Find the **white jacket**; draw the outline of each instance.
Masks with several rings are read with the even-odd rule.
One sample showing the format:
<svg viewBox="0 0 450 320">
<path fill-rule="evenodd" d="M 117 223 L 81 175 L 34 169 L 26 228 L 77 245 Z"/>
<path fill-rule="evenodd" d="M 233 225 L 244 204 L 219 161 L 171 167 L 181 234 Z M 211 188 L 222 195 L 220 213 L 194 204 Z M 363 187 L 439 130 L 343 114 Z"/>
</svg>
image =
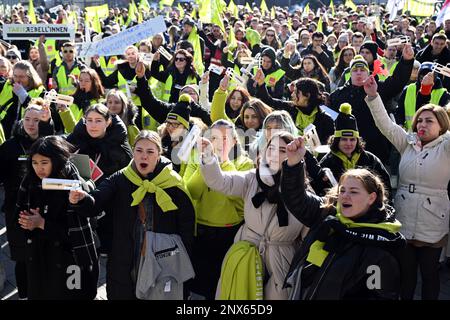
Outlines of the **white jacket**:
<svg viewBox="0 0 450 320">
<path fill-rule="evenodd" d="M 241 226 L 235 237 L 235 242 L 245 240 L 254 243 L 258 248 L 267 272 L 265 276 L 268 280 L 264 287 L 264 300 L 288 300 L 290 289 L 282 289 L 283 283 L 298 245 L 298 240 L 302 230 L 306 228 L 290 212 L 288 217 L 289 225 L 284 227 L 280 227 L 276 213 L 277 205 L 265 201 L 259 208 L 255 208 L 251 200 L 256 193 L 261 191 L 256 178 L 256 173 L 255 169 L 243 172 L 222 172 L 216 159 L 208 164 L 201 164 L 201 172 L 207 185 L 214 190 L 229 195 L 238 196 L 244 198 L 244 214 L 245 224 Z"/>
<path fill-rule="evenodd" d="M 438 243 L 449 231 L 449 224 L 450 204 L 447 192 L 447 186 L 450 179 L 450 133 L 446 133 L 421 148 L 413 144 L 408 143 L 407 134 L 404 129 L 391 121 L 386 111 L 380 96 L 371 101 L 366 96 L 366 100 L 378 128 L 395 147 L 401 155 L 401 159 L 399 167 L 399 185 L 394 204 L 397 214 L 397 218 L 402 224 L 401 231 L 408 240 L 417 240 L 429 243 Z"/>
</svg>

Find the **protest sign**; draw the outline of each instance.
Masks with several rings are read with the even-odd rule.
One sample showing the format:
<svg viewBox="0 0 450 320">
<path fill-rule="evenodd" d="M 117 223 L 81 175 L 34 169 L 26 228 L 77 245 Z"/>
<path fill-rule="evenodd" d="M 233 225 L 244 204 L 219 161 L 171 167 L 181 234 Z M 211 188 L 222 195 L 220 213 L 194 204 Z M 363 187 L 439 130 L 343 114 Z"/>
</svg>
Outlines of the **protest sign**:
<svg viewBox="0 0 450 320">
<path fill-rule="evenodd" d="M 74 25 L 52 24 L 5 24 L 3 27 L 3 38 L 6 40 L 30 40 L 37 39 L 43 35 L 48 39 L 69 40 L 73 40 L 75 37 L 75 30 Z"/>
<path fill-rule="evenodd" d="M 103 56 L 120 55 L 124 54 L 124 52 L 127 46 L 132 45 L 155 34 L 163 32 L 167 29 L 162 15 L 152 19 L 151 19 L 131 28 L 125 30 L 119 33 L 96 42 L 83 43 L 79 56 L 82 57 L 91 57 L 95 55 Z"/>
<path fill-rule="evenodd" d="M 53 14 L 57 14 L 59 10 L 63 10 L 63 6 L 62 5 L 58 5 L 49 9 L 49 12 Z"/>
</svg>

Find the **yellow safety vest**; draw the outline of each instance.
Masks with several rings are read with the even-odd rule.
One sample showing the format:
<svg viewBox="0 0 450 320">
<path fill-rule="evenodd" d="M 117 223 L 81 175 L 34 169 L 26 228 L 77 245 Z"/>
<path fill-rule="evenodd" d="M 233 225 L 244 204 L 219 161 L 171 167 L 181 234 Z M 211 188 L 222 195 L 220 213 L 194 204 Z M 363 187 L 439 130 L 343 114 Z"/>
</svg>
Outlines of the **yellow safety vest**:
<svg viewBox="0 0 450 320">
<path fill-rule="evenodd" d="M 14 101 L 12 101 L 5 106 L 6 103 L 13 98 L 14 94 L 13 92 L 13 88 L 12 84 L 8 81 L 7 81 L 4 86 L 1 93 L 0 94 L 0 111 L 1 109 L 0 117 L 0 121 L 3 120 L 7 113 L 13 102 Z M 44 90 L 45 88 L 42 86 L 38 87 L 38 88 L 27 91 L 28 95 L 32 98 L 36 98 L 39 97 Z M 21 112 L 21 116 L 22 118 L 24 113 L 25 109 L 26 108 L 22 108 Z"/>
<path fill-rule="evenodd" d="M 6 115 L 8 110 L 14 101 L 10 101 L 13 98 L 13 87 L 9 80 L 7 81 L 6 81 L 0 93 L 0 121 L 2 121 Z"/>
<path fill-rule="evenodd" d="M 173 79 L 172 75 L 169 75 L 165 83 L 164 92 L 162 99 L 164 101 L 168 102 L 170 101 L 172 85 L 173 85 Z M 197 80 L 194 76 L 190 75 L 187 79 L 185 85 L 193 84 L 197 84 Z"/>
<path fill-rule="evenodd" d="M 66 74 L 66 68 L 61 64 L 58 68 L 58 70 L 56 76 L 57 84 L 58 88 L 57 89 L 60 94 L 67 95 L 72 95 L 75 93 L 76 89 L 72 81 L 68 76 L 71 75 L 79 76 L 80 74 L 80 70 L 78 66 L 72 69 L 72 71 L 68 74 Z"/>
<path fill-rule="evenodd" d="M 115 56 L 111 56 L 107 64 L 106 61 L 105 57 L 101 56 L 99 60 L 100 64 L 100 66 L 106 76 L 108 76 L 113 73 L 116 69 L 116 67 L 115 62 L 117 61 L 117 57 Z"/>
<path fill-rule="evenodd" d="M 149 81 L 149 86 L 150 84 L 151 91 L 154 97 L 161 100 L 163 96 L 164 91 L 165 83 L 160 81 L 153 77 L 151 77 Z M 164 66 L 162 65 L 160 65 L 159 71 L 164 71 Z"/>
<path fill-rule="evenodd" d="M 278 69 L 278 70 L 269 74 L 265 76 L 265 83 L 267 87 L 275 87 L 276 83 L 283 77 L 285 73 L 286 72 L 281 69 Z M 258 69 L 257 67 L 254 67 L 253 72 L 253 73 L 255 76 Z"/>
<path fill-rule="evenodd" d="M 156 131 L 158 126 L 160 125 L 154 118 L 150 116 L 146 110 L 142 108 L 142 104 L 140 98 L 130 90 L 131 98 L 134 104 L 138 107 L 140 111 L 142 116 L 141 123 L 143 129 L 151 130 Z M 136 87 L 137 83 L 136 75 L 132 80 L 128 80 L 124 78 L 120 71 L 118 71 L 118 81 L 117 85 L 120 91 L 124 92 L 128 98 L 127 89 L 127 85 L 129 86 L 131 84 Z"/>
<path fill-rule="evenodd" d="M 397 60 L 391 67 L 389 70 L 389 75 L 392 76 L 399 62 Z M 384 66 L 387 66 L 388 64 L 387 65 L 386 60 L 384 57 L 380 60 L 383 62 Z"/>
<path fill-rule="evenodd" d="M 416 112 L 416 84 L 414 83 L 407 86 L 404 104 L 405 114 L 405 128 L 409 131 L 412 127 L 412 121 L 414 116 Z M 431 93 L 430 103 L 438 105 L 440 100 L 443 95 L 447 90 L 445 88 L 433 89 Z"/>
</svg>

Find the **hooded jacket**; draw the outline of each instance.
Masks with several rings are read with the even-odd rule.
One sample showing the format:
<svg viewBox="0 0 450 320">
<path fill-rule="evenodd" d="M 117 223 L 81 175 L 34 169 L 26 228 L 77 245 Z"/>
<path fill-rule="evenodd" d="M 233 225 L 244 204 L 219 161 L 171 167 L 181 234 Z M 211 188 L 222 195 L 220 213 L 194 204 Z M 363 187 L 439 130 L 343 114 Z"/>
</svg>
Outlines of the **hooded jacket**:
<svg viewBox="0 0 450 320">
<path fill-rule="evenodd" d="M 353 220 L 346 218 L 339 214 L 335 217 L 336 209 L 321 209 L 324 199 L 305 191 L 304 168 L 303 161 L 290 168 L 285 160 L 283 164 L 283 175 L 281 181 L 281 190 L 284 202 L 287 208 L 294 216 L 311 229 L 302 246 L 296 253 L 287 276 L 285 286 L 292 287 L 291 299 L 316 300 L 369 299 L 398 299 L 400 291 L 400 270 L 397 258 L 397 253 L 406 243 L 404 238 L 398 231 L 400 224 L 393 216 L 392 210 L 388 207 L 382 209 L 372 208 L 363 216 Z"/>
<path fill-rule="evenodd" d="M 275 50 L 271 47 L 264 47 L 261 53 L 261 57 L 266 56 L 271 59 L 272 65 L 270 69 L 266 70 L 262 69 L 265 77 L 273 73 L 278 71 L 282 71 L 281 67 L 279 63 L 276 59 L 276 54 Z M 269 88 L 269 92 L 272 97 L 280 99 L 283 97 L 285 80 L 283 75 L 274 85 Z M 247 90 L 252 96 L 256 95 L 257 88 L 254 87 L 254 81 L 251 77 L 247 83 Z"/>
<path fill-rule="evenodd" d="M 111 115 L 111 125 L 107 128 L 105 136 L 102 138 L 92 138 L 88 133 L 86 127 L 85 119 L 80 120 L 76 126 L 72 134 L 67 137 L 67 141 L 71 143 L 78 149 L 78 153 L 83 154 L 87 154 L 94 162 L 98 159 L 98 167 L 104 172 L 103 176 L 96 182 L 99 183 L 110 175 L 126 166 L 130 161 L 132 157 L 132 152 L 127 140 L 127 131 L 125 126 L 121 119 L 116 115 Z"/>
<path fill-rule="evenodd" d="M 112 250 L 108 258 L 107 271 L 107 291 L 108 299 L 136 299 L 136 278 L 133 278 L 132 273 L 137 271 L 138 265 L 136 265 L 135 246 L 140 240 L 136 239 L 135 230 L 141 223 L 138 212 L 138 206 L 130 206 L 133 200 L 132 193 L 136 191 L 138 187 L 125 177 L 124 172 L 118 171 L 109 177 L 74 208 L 80 215 L 89 216 L 97 216 L 107 205 L 113 209 L 109 212 L 113 217 L 113 236 Z M 178 209 L 165 212 L 158 206 L 154 193 L 147 193 L 146 197 L 150 199 L 152 210 L 152 231 L 157 233 L 178 234 L 181 238 L 186 249 L 190 253 L 193 240 L 195 219 L 195 214 L 193 206 L 188 194 L 178 187 L 164 189 Z M 153 173 L 149 174 L 148 180 L 152 180 L 167 166 L 171 166 L 171 161 L 162 156 Z"/>
<path fill-rule="evenodd" d="M 446 66 L 449 62 L 450 64 L 450 50 L 446 47 L 444 47 L 443 51 L 437 56 L 433 56 L 432 53 L 432 45 L 428 44 L 425 48 L 418 52 L 415 59 L 421 63 L 426 62 L 436 62 L 440 64 Z"/>
</svg>

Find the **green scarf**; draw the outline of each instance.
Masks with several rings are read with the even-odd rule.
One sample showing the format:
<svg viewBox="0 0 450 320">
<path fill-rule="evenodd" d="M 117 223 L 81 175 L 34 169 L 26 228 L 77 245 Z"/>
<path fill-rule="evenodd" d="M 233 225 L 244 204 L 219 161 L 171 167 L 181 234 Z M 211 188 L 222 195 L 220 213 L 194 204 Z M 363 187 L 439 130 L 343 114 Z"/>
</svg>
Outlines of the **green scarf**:
<svg viewBox="0 0 450 320">
<path fill-rule="evenodd" d="M 142 201 L 147 193 L 156 193 L 156 201 L 159 207 L 165 212 L 178 209 L 178 208 L 173 202 L 171 198 L 164 190 L 173 187 L 177 187 L 186 192 L 186 191 L 181 178 L 170 166 L 165 166 L 161 172 L 151 181 L 143 180 L 139 175 L 132 167 L 133 160 L 126 168 L 122 169 L 122 172 L 127 179 L 138 187 L 136 191 L 132 193 L 133 203 L 132 201 L 131 206 L 136 206 Z"/>
<path fill-rule="evenodd" d="M 332 151 L 333 154 L 337 157 L 342 160 L 345 170 L 354 169 L 356 168 L 356 165 L 360 157 L 360 153 L 356 152 L 352 155 L 351 159 L 349 159 L 345 154 L 340 151 L 334 152 Z"/>
<path fill-rule="evenodd" d="M 318 108 L 315 108 L 310 115 L 305 114 L 299 110 L 298 111 L 296 119 L 296 125 L 299 130 L 299 134 L 302 135 L 304 130 L 308 125 L 312 124 L 315 120 L 316 115 L 318 112 L 319 111 Z"/>
<path fill-rule="evenodd" d="M 343 216 L 340 211 L 340 207 L 338 204 L 337 208 L 337 212 L 336 216 L 341 223 L 350 229 L 355 228 L 361 228 L 361 227 L 382 229 L 391 233 L 399 232 L 401 225 L 399 221 L 395 220 L 395 222 L 384 222 L 376 224 L 370 223 L 357 223 L 350 219 Z M 321 267 L 323 263 L 328 256 L 329 252 L 323 249 L 325 242 L 320 241 L 316 240 L 311 246 L 306 260 L 311 263 L 319 267 Z"/>
<path fill-rule="evenodd" d="M 239 241 L 232 245 L 225 257 L 222 266 L 219 286 L 219 300 L 263 300 L 263 266 L 261 257 L 255 245 L 247 241 Z"/>
</svg>

